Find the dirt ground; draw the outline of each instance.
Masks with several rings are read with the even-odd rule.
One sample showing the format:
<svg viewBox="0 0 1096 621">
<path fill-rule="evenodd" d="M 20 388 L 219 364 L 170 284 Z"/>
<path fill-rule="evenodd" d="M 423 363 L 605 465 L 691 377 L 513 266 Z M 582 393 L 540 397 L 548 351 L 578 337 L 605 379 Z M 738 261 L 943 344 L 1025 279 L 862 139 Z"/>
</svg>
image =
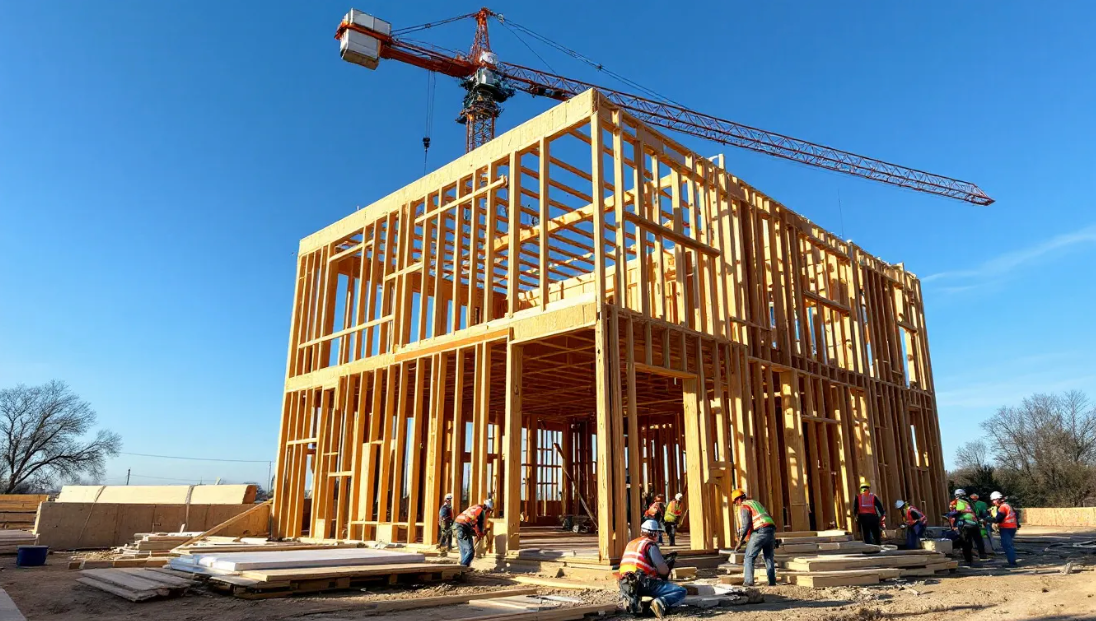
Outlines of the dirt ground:
<svg viewBox="0 0 1096 621">
<path fill-rule="evenodd" d="M 868 621 L 890 619 L 905 621 L 955 620 L 955 615 L 1050 621 L 1096 620 L 1096 554 L 1053 544 L 1096 540 L 1096 531 L 1027 528 L 1017 540 L 1022 567 L 1006 569 L 1002 558 L 977 567 L 961 567 L 953 576 L 866 587 L 814 589 L 792 586 L 763 587 L 765 604 L 703 610 L 679 607 L 672 612 L 675 619 L 734 619 L 738 621 Z M 370 601 L 492 590 L 509 585 L 504 578 L 478 573 L 464 582 L 416 588 L 386 586 L 340 594 L 249 601 L 196 589 L 184 597 L 135 604 L 75 582 L 80 572 L 67 570 L 67 554 L 52 555 L 46 567 L 16 569 L 13 556 L 0 558 L 0 586 L 11 596 L 28 620 L 72 621 L 157 619 L 163 621 L 217 620 L 222 621 L 276 620 L 339 621 L 381 617 L 355 614 L 355 605 Z M 458 605 L 405 612 L 382 617 L 399 621 L 457 619 L 464 615 Z M 607 591 L 554 591 L 546 589 L 542 592 L 566 595 L 594 603 L 615 602 L 615 594 Z M 1071 560 L 1074 571 L 1067 575 L 1060 571 Z M 602 619 L 627 619 L 630 615 L 616 615 Z"/>
</svg>

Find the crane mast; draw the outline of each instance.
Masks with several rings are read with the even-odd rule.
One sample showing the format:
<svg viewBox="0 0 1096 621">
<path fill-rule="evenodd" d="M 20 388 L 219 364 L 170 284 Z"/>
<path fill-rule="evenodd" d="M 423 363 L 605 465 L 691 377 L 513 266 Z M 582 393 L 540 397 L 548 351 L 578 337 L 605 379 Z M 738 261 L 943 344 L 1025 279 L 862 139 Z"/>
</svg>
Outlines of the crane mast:
<svg viewBox="0 0 1096 621">
<path fill-rule="evenodd" d="M 457 121 L 466 126 L 466 150 L 470 151 L 495 138 L 495 122 L 502 111 L 502 105 L 518 91 L 563 101 L 592 87 L 637 118 L 653 125 L 817 167 L 905 188 L 980 205 L 990 205 L 995 201 L 973 183 L 896 164 L 757 128 L 703 113 L 676 104 L 605 87 L 518 65 L 500 62 L 490 46 L 488 18 L 502 18 L 485 7 L 476 12 L 401 31 L 413 31 L 468 18 L 476 21 L 475 36 L 468 54 L 455 53 L 423 43 L 408 41 L 394 35 L 390 23 L 352 8 L 345 16 L 336 33 L 342 59 L 375 70 L 381 59 L 392 59 L 457 78 L 466 93 Z"/>
</svg>

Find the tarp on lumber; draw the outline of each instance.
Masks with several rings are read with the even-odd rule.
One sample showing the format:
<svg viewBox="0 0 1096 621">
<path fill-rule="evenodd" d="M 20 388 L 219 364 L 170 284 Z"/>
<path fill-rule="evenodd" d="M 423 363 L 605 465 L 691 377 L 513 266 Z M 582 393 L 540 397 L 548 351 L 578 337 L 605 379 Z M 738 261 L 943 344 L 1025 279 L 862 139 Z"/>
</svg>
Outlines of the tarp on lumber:
<svg viewBox="0 0 1096 621">
<path fill-rule="evenodd" d="M 424 563 L 424 554 L 410 552 L 381 550 L 365 548 L 333 548 L 327 549 L 271 551 L 192 554 L 184 558 L 172 559 L 171 566 L 176 568 L 189 565 L 226 571 L 237 571 L 294 568 L 314 568 L 357 565 L 383 565 L 417 563 Z"/>
<path fill-rule="evenodd" d="M 104 503 L 157 505 L 162 504 L 222 505 L 250 504 L 255 502 L 256 485 L 178 485 L 156 486 L 86 486 L 70 485 L 63 487 L 56 502 L 67 503 Z"/>
</svg>

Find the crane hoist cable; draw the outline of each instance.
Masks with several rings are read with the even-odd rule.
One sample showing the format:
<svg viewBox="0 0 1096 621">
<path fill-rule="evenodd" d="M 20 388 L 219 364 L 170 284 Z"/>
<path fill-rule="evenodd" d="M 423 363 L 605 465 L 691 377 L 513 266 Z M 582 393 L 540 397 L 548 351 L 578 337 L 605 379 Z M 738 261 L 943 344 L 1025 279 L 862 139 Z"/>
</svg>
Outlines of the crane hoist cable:
<svg viewBox="0 0 1096 621">
<path fill-rule="evenodd" d="M 431 143 L 431 138 L 434 109 L 434 104 L 436 88 L 436 73 L 428 70 L 427 75 L 426 102 L 426 116 L 424 137 L 422 138 L 422 142 L 424 149 L 424 167 L 423 171 L 425 176 L 427 170 L 428 151 Z"/>
</svg>

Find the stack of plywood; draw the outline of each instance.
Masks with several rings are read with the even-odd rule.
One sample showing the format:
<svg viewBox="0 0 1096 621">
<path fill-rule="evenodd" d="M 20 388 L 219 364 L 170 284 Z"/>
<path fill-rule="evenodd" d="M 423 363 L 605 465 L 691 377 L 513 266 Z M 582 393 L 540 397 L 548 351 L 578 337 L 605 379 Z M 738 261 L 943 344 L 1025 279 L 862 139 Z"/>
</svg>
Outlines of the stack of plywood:
<svg viewBox="0 0 1096 621">
<path fill-rule="evenodd" d="M 349 589 L 365 583 L 383 582 L 393 584 L 405 576 L 419 582 L 433 580 L 447 580 L 463 574 L 466 568 L 452 563 L 426 564 L 423 554 L 361 548 L 326 548 L 320 549 L 218 553 L 193 553 L 172 559 L 169 568 L 205 577 L 211 588 L 246 598 L 278 597 L 311 592 Z"/>
<path fill-rule="evenodd" d="M 780 574 L 786 582 L 802 586 L 813 587 L 847 586 L 875 584 L 882 580 L 912 577 L 923 577 L 949 573 L 957 567 L 957 563 L 941 553 L 925 550 L 889 550 L 873 554 L 839 554 L 797 557 L 782 563 L 784 570 Z"/>
<path fill-rule="evenodd" d="M 29 530 L 33 528 L 39 504 L 48 500 L 48 495 L 20 494 L 2 494 L 0 498 L 0 529 L 25 529 Z"/>
<path fill-rule="evenodd" d="M 201 532 L 193 532 L 171 533 L 159 532 L 155 533 L 136 533 L 134 542 L 127 544 L 118 550 L 122 557 L 134 557 L 157 556 L 168 554 L 176 547 L 201 534 Z"/>
<path fill-rule="evenodd" d="M 135 602 L 144 601 L 156 598 L 182 595 L 194 582 L 192 577 L 168 570 L 153 568 L 84 569 L 78 582 Z"/>
</svg>

